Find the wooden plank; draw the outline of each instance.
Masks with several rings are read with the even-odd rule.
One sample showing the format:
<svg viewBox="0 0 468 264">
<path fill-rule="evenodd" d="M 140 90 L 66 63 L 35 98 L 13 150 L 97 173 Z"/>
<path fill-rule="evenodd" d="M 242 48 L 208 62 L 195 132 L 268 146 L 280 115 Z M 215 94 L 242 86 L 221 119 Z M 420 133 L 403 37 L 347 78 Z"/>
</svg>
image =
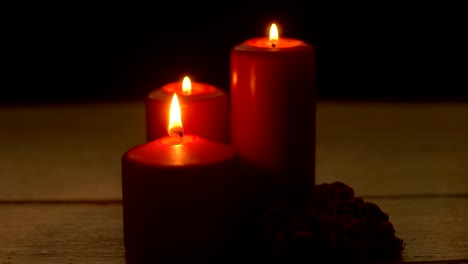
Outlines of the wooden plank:
<svg viewBox="0 0 468 264">
<path fill-rule="evenodd" d="M 341 181 L 352 186 L 359 193 L 366 195 L 449 194 L 468 193 L 468 103 L 343 103 L 319 102 L 317 117 L 317 183 Z M 0 200 L 76 199 L 121 199 L 120 166 L 121 155 L 130 148 L 145 141 L 144 107 L 142 102 L 107 103 L 18 107 L 6 106 L 0 108 Z"/>
<path fill-rule="evenodd" d="M 403 257 L 405 261 L 441 261 L 459 259 L 465 259 L 468 263 L 468 198 L 456 197 L 436 197 L 432 198 L 387 199 L 372 198 L 370 200 L 378 205 L 385 212 L 389 215 L 390 221 L 394 226 L 397 236 L 405 241 L 405 248 L 403 252 Z"/>
<path fill-rule="evenodd" d="M 0 263 L 125 263 L 122 230 L 122 209 L 121 204 L 0 204 Z M 406 247 L 403 253 L 404 262 L 449 263 L 459 263 L 463 259 L 468 263 L 468 211 L 466 206 L 468 198 L 456 197 L 408 198 L 396 199 L 374 198 L 369 200 L 379 205 L 384 212 L 388 213 L 397 232 L 397 236 L 405 240 Z"/>
<path fill-rule="evenodd" d="M 103 263 L 125 263 L 122 228 L 122 212 L 120 204 L 103 205 L 37 204 L 26 204 L 20 205 L 16 204 L 4 205 L 0 206 L 0 263 Z"/>
<path fill-rule="evenodd" d="M 0 198 L 5 200 L 32 199 L 112 199 L 121 197 L 120 168 L 120 159 L 124 152 L 130 148 L 145 141 L 144 122 L 145 115 L 143 106 L 140 102 L 111 103 L 33 106 L 27 107 L 0 107 Z"/>
<path fill-rule="evenodd" d="M 364 195 L 444 194 L 468 193 L 468 103 L 327 103 L 319 105 L 317 117 L 317 179 L 317 183 L 341 181 L 350 185 L 359 193 Z"/>
</svg>

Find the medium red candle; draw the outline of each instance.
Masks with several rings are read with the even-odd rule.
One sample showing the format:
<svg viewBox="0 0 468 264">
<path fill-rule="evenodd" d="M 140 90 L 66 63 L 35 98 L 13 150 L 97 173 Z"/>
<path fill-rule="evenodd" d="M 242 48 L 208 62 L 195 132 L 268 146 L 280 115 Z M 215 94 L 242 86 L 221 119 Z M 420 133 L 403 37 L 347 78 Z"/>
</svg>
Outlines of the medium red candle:
<svg viewBox="0 0 468 264">
<path fill-rule="evenodd" d="M 202 261 L 207 256 L 213 254 L 221 245 L 220 241 L 225 237 L 225 230 L 227 211 L 230 207 L 228 201 L 232 198 L 229 191 L 238 163 L 238 153 L 231 145 L 207 140 L 195 135 L 184 135 L 180 115 L 180 111 L 178 107 L 171 107 L 170 125 L 168 131 L 171 136 L 166 136 L 133 148 L 124 154 L 122 160 L 122 176 L 124 231 L 124 239 L 127 255 L 136 257 L 148 254 L 155 257 L 162 257 L 169 256 L 176 259 L 185 257 Z M 173 106 L 177 103 L 177 95 L 174 95 Z"/>
<path fill-rule="evenodd" d="M 265 171 L 275 180 L 282 183 L 287 183 L 294 188 L 309 188 L 314 184 L 315 158 L 315 115 L 316 111 L 315 82 L 316 60 L 314 47 L 300 40 L 287 38 L 279 38 L 276 26 L 273 24 L 270 31 L 270 37 L 252 38 L 234 47 L 231 51 L 231 109 L 232 117 L 231 122 L 232 144 L 238 148 L 242 161 Z"/>
<path fill-rule="evenodd" d="M 146 108 L 146 117 L 147 139 L 148 142 L 167 135 L 166 128 L 168 114 L 169 104 L 171 97 L 175 92 L 179 97 L 181 110 L 184 114 L 184 128 L 191 133 L 207 139 L 228 143 L 230 135 L 229 130 L 229 101 L 226 92 L 212 85 L 190 81 L 186 76 L 182 82 L 175 82 L 164 85 L 162 88 L 155 90 L 148 94 L 145 104 Z"/>
</svg>

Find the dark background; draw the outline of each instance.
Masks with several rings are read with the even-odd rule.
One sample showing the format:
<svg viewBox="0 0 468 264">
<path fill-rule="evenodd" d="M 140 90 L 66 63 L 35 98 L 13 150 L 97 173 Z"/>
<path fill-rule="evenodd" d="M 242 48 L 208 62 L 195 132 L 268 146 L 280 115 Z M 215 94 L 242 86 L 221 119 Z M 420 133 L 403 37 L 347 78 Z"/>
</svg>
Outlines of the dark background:
<svg viewBox="0 0 468 264">
<path fill-rule="evenodd" d="M 0 104 L 80 102 L 122 100 L 142 100 L 147 93 L 169 82 L 177 81 L 187 74 L 195 81 L 210 83 L 229 91 L 229 52 L 231 48 L 249 38 L 265 35 L 270 24 L 274 21 L 280 25 L 282 36 L 301 39 L 317 47 L 317 92 L 320 100 L 341 100 L 452 101 L 468 100 L 466 82 L 459 81 L 464 72 L 458 65 L 463 62 L 456 50 L 457 40 L 464 37 L 453 27 L 459 23 L 456 16 L 443 16 L 438 6 L 425 6 L 378 2 L 320 2 L 315 0 L 302 3 L 286 1 L 280 3 L 268 2 L 224 2 L 217 5 L 195 2 L 174 2 L 170 4 L 73 6 L 69 5 L 37 6 L 23 6 L 11 11 L 3 30 L 3 82 Z"/>
</svg>

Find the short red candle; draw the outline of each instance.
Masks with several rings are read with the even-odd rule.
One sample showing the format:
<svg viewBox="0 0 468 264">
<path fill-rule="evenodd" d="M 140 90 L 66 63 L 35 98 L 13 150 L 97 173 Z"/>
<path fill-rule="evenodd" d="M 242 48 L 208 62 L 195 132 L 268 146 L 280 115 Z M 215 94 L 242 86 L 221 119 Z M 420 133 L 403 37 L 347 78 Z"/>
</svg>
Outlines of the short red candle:
<svg viewBox="0 0 468 264">
<path fill-rule="evenodd" d="M 182 90 L 182 82 L 175 82 L 164 85 L 162 88 L 155 90 L 148 94 L 145 102 L 146 110 L 146 116 L 147 142 L 151 141 L 167 135 L 168 113 L 170 99 L 175 92 L 179 97 L 181 110 L 183 114 L 184 128 L 188 133 L 194 134 L 207 139 L 227 143 L 229 143 L 230 134 L 229 131 L 229 100 L 226 92 L 212 85 L 195 82 L 191 83 L 192 89 L 190 93 L 184 93 Z"/>
<path fill-rule="evenodd" d="M 129 255 L 151 254 L 157 256 L 209 255 L 213 253 L 219 245 L 226 233 L 225 227 L 228 205 L 229 188 L 234 172 L 238 165 L 238 158 L 237 153 L 232 146 L 217 142 L 209 141 L 194 135 L 184 135 L 182 145 L 177 137 L 165 137 L 130 149 L 122 158 L 123 222 L 124 220 L 124 244 Z"/>
<path fill-rule="evenodd" d="M 169 112 L 170 120 L 167 132 L 171 135 L 134 147 L 125 153 L 122 158 L 122 176 L 124 235 L 124 242 L 128 256 L 135 257 L 146 255 L 154 257 L 169 257 L 173 260 L 207 262 L 207 257 L 222 249 L 222 241 L 226 238 L 228 217 L 232 197 L 231 192 L 238 166 L 238 154 L 234 147 L 220 142 L 210 141 L 194 135 L 184 135 L 178 98 L 174 93 Z"/>
<path fill-rule="evenodd" d="M 278 181 L 284 183 L 289 183 L 297 187 L 310 188 L 314 183 L 315 159 L 315 121 L 316 105 L 315 88 L 316 78 L 315 47 L 296 39 L 282 38 L 272 41 L 267 37 L 250 39 L 234 47 L 231 51 L 231 109 L 232 117 L 231 122 L 232 144 L 236 146 L 239 151 L 241 160 L 265 171 Z"/>
</svg>

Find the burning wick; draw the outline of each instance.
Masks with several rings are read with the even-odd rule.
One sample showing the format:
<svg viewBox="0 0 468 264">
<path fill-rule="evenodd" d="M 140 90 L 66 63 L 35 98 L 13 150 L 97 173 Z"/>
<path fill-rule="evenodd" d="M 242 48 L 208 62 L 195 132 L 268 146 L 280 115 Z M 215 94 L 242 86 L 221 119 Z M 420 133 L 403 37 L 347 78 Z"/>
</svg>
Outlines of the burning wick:
<svg viewBox="0 0 468 264">
<path fill-rule="evenodd" d="M 272 48 L 275 48 L 277 44 L 278 38 L 279 40 L 278 34 L 278 30 L 276 24 L 273 23 L 270 28 L 269 40 L 270 40 Z"/>
<path fill-rule="evenodd" d="M 168 134 L 171 136 L 178 136 L 180 140 L 181 142 L 184 134 L 184 131 L 181 119 L 181 114 L 180 107 L 178 99 L 177 94 L 174 93 L 171 104 L 170 109 L 170 116 L 168 128 Z"/>
<path fill-rule="evenodd" d="M 191 83 L 191 82 L 188 76 L 186 76 L 183 78 L 182 85 L 182 90 L 184 94 L 191 94 L 191 88 L 192 90 Z"/>
<path fill-rule="evenodd" d="M 177 127 L 172 127 L 169 131 L 170 136 L 176 136 L 178 135 L 181 139 L 183 136 L 184 132 L 182 127 L 176 126 Z"/>
</svg>

